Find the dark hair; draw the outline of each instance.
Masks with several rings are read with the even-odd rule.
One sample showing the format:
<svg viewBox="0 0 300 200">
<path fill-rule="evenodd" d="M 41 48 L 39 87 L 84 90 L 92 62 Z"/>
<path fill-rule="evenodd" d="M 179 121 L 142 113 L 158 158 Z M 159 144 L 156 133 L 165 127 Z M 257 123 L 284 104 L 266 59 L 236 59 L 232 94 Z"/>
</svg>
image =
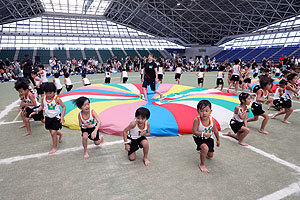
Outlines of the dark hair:
<svg viewBox="0 0 300 200">
<path fill-rule="evenodd" d="M 293 79 L 295 79 L 293 78 L 297 76 L 297 73 L 292 73 L 287 76 L 287 80 L 290 81 Z"/>
<path fill-rule="evenodd" d="M 282 71 L 283 76 L 284 75 L 286 75 L 290 72 L 287 70 L 286 70 Z"/>
<path fill-rule="evenodd" d="M 272 84 L 273 83 L 273 79 L 270 77 L 266 75 L 261 75 L 259 78 L 259 83 L 261 87 L 261 88 L 265 88 L 268 84 Z"/>
<path fill-rule="evenodd" d="M 150 116 L 150 112 L 149 109 L 148 109 L 144 107 L 141 107 L 137 109 L 135 113 L 135 117 L 141 116 L 142 118 L 146 118 L 148 120 Z"/>
<path fill-rule="evenodd" d="M 69 77 L 69 73 L 64 73 L 64 77 L 67 78 Z"/>
<path fill-rule="evenodd" d="M 251 95 L 249 93 L 241 92 L 243 93 L 239 94 L 239 97 L 240 103 L 243 103 L 242 100 L 246 101 L 245 100 Z"/>
<path fill-rule="evenodd" d="M 29 89 L 30 82 L 29 81 L 27 78 L 21 77 L 23 78 L 19 78 L 15 83 L 15 84 L 14 88 L 18 91 L 20 89 L 26 90 Z"/>
<path fill-rule="evenodd" d="M 154 54 L 150 53 L 149 55 L 151 55 L 151 57 L 155 58 Z"/>
<path fill-rule="evenodd" d="M 126 71 L 127 70 L 123 68 L 122 71 Z"/>
<path fill-rule="evenodd" d="M 239 59 L 235 59 L 234 62 L 236 65 L 240 63 L 240 60 Z"/>
<path fill-rule="evenodd" d="M 109 66 L 108 68 L 107 66 L 106 71 L 109 72 L 110 70 Z"/>
<path fill-rule="evenodd" d="M 206 100 L 202 100 L 198 102 L 200 103 L 197 104 L 197 110 L 200 110 L 208 106 L 211 110 L 211 105 L 210 101 Z"/>
<path fill-rule="evenodd" d="M 32 70 L 31 74 L 33 74 L 37 75 L 37 71 L 36 70 Z"/>
<path fill-rule="evenodd" d="M 56 87 L 54 83 L 52 82 L 45 82 L 47 83 L 43 83 L 42 87 L 43 91 L 47 93 L 48 92 L 56 92 Z"/>
<path fill-rule="evenodd" d="M 77 107 L 81 109 L 84 103 L 88 100 L 90 102 L 89 98 L 83 96 L 76 99 L 71 101 L 77 106 Z"/>
<path fill-rule="evenodd" d="M 264 71 L 264 73 L 269 73 L 271 71 L 267 68 L 265 68 Z"/>
<path fill-rule="evenodd" d="M 82 72 L 81 77 L 86 78 L 86 74 L 84 72 L 83 74 Z"/>
<path fill-rule="evenodd" d="M 225 67 L 224 66 L 220 66 L 219 69 L 219 71 L 224 71 L 225 69 Z"/>
<path fill-rule="evenodd" d="M 206 70 L 204 68 L 200 68 L 200 72 L 204 72 Z"/>
<path fill-rule="evenodd" d="M 44 69 L 44 65 L 38 65 L 38 68 L 40 68 Z"/>
<path fill-rule="evenodd" d="M 55 78 L 59 78 L 60 74 L 59 76 L 59 73 L 55 73 L 54 76 Z"/>
<path fill-rule="evenodd" d="M 287 85 L 287 81 L 283 79 L 279 81 L 279 85 Z"/>
</svg>

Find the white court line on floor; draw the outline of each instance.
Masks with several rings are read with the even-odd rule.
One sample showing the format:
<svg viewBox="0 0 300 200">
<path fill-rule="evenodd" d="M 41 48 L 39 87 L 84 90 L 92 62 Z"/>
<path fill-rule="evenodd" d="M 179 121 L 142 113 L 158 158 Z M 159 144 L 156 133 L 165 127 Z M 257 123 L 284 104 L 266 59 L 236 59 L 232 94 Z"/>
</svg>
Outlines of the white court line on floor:
<svg viewBox="0 0 300 200">
<path fill-rule="evenodd" d="M 14 108 L 18 106 L 19 106 L 20 100 L 19 99 L 15 101 L 14 102 L 7 106 L 6 107 L 2 112 L 1 110 L 0 116 L 0 120 L 4 117 Z"/>
<path fill-rule="evenodd" d="M 24 121 L 13 121 L 9 122 L 0 122 L 0 127 L 2 125 L 6 125 L 18 123 L 22 123 Z"/>
<path fill-rule="evenodd" d="M 300 181 L 298 182 L 293 183 L 286 187 L 273 193 L 259 199 L 260 200 L 277 200 L 282 199 L 296 193 L 300 192 Z"/>
<path fill-rule="evenodd" d="M 81 150 L 83 150 L 83 148 L 81 145 L 80 147 L 76 147 L 59 150 L 54 154 L 48 154 L 48 152 L 42 153 L 33 154 L 24 156 L 17 156 L 9 158 L 1 159 L 0 160 L 0 165 L 3 164 L 10 164 L 14 162 L 26 160 L 34 158 L 39 158 L 47 156 L 51 156 L 60 155 L 66 153 L 73 152 Z M 116 140 L 118 141 L 106 142 L 97 146 L 93 144 L 87 146 L 89 147 L 86 148 L 90 149 L 103 147 L 110 146 L 123 143 L 123 140 Z"/>
</svg>

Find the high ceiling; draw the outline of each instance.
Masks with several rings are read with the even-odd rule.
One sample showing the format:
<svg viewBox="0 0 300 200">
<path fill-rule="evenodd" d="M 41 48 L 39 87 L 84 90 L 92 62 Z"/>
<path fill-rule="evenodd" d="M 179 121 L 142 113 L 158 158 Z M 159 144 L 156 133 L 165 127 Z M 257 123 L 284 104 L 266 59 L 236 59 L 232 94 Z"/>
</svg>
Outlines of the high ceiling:
<svg viewBox="0 0 300 200">
<path fill-rule="evenodd" d="M 73 15 L 77 17 L 83 15 L 87 17 L 101 17 L 105 16 L 107 19 L 118 23 L 156 36 L 170 38 L 179 44 L 187 46 L 193 44 L 215 44 L 224 37 L 251 33 L 269 25 L 295 16 L 300 15 L 300 0 L 167 0 L 163 1 L 157 0 L 0 0 L 0 24 L 7 23 L 33 17 L 45 13 Z"/>
<path fill-rule="evenodd" d="M 163 1 L 157 0 L 112 0 L 112 4 L 105 13 L 106 17 L 112 20 L 158 36 L 176 38 L 181 39 L 184 43 L 191 44 L 195 43 L 204 44 L 214 44 L 226 36 L 249 33 L 271 24 L 300 14 L 300 0 L 167 0 Z"/>
</svg>

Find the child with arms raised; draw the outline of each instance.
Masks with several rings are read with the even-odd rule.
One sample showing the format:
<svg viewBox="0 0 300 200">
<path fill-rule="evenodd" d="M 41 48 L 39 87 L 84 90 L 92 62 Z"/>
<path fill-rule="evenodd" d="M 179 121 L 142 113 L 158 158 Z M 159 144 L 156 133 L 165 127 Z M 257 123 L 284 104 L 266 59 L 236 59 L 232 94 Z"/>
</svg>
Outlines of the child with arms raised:
<svg viewBox="0 0 300 200">
<path fill-rule="evenodd" d="M 150 134 L 150 125 L 148 121 L 148 120 L 150 116 L 150 111 L 146 108 L 141 107 L 137 109 L 135 114 L 136 120 L 133 121 L 124 129 L 123 134 L 124 142 L 125 146 L 125 150 L 128 151 L 128 157 L 130 161 L 134 161 L 136 157 L 136 153 L 135 153 L 139 148 L 143 148 L 144 154 L 144 158 L 143 158 L 145 166 L 147 166 L 151 163 L 148 159 L 149 145 L 148 141 L 146 137 L 151 135 Z"/>
<path fill-rule="evenodd" d="M 207 100 L 202 100 L 198 103 L 197 108 L 197 110 L 199 114 L 199 116 L 194 119 L 192 131 L 193 137 L 197 147 L 198 152 L 200 149 L 200 170 L 205 173 L 209 173 L 209 170 L 206 168 L 205 163 L 206 157 L 213 158 L 214 146 L 213 132 L 216 137 L 217 141 L 217 145 L 219 148 L 220 144 L 219 135 L 218 129 L 217 129 L 215 120 L 212 118 L 211 113 L 212 112 L 211 107 L 211 103 Z"/>
<path fill-rule="evenodd" d="M 80 97 L 72 102 L 81 110 L 78 115 L 79 124 L 81 128 L 82 136 L 82 142 L 84 149 L 84 158 L 89 158 L 89 155 L 87 149 L 87 139 L 93 140 L 95 145 L 99 145 L 104 142 L 104 140 L 103 136 L 99 134 L 99 128 L 101 124 L 101 122 L 97 114 L 94 110 L 90 109 L 90 101 L 88 98 L 84 97 Z"/>
</svg>

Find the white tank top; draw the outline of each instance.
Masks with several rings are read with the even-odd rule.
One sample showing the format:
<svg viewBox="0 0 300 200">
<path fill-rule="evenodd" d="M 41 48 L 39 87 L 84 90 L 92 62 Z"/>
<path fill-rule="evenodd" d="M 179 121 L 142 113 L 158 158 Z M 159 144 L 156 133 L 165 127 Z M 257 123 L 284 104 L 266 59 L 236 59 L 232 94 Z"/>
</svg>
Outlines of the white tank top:
<svg viewBox="0 0 300 200">
<path fill-rule="evenodd" d="M 94 117 L 93 114 L 93 110 L 90 109 L 89 113 L 89 117 L 86 119 L 83 117 L 82 112 L 82 110 L 79 115 L 82 122 L 81 127 L 86 123 L 91 127 L 89 128 L 92 128 L 96 126 L 97 125 L 97 121 Z"/>
<path fill-rule="evenodd" d="M 233 65 L 233 75 L 237 75 L 240 76 L 239 67 L 239 65 Z"/>
<path fill-rule="evenodd" d="M 219 71 L 217 77 L 218 78 L 223 78 L 223 74 L 222 71 Z"/>
<path fill-rule="evenodd" d="M 85 78 L 83 79 L 84 85 L 89 84 L 91 84 L 88 78 Z"/>
<path fill-rule="evenodd" d="M 273 99 L 275 100 L 276 99 L 280 99 L 281 96 L 280 95 L 279 91 L 280 87 L 278 87 L 275 92 Z"/>
<path fill-rule="evenodd" d="M 280 69 L 278 68 L 276 68 L 275 71 L 275 73 L 280 73 Z"/>
<path fill-rule="evenodd" d="M 158 70 L 158 74 L 163 74 L 163 67 L 159 67 Z"/>
<path fill-rule="evenodd" d="M 110 72 L 106 72 L 105 75 L 106 78 L 110 78 Z"/>
<path fill-rule="evenodd" d="M 47 100 L 46 97 L 46 95 L 43 100 L 44 108 L 45 115 L 50 118 L 54 118 L 55 117 L 59 118 L 60 117 L 60 113 L 59 104 L 57 102 L 57 97 L 59 96 L 55 95 L 50 101 Z"/>
<path fill-rule="evenodd" d="M 232 119 L 239 122 L 243 122 L 244 120 L 239 117 L 239 114 L 242 114 L 246 111 L 242 109 L 244 108 L 241 107 L 241 105 L 239 105 L 238 113 L 236 115 L 235 112 Z"/>
<path fill-rule="evenodd" d="M 54 78 L 55 82 L 54 83 L 56 87 L 57 90 L 61 89 L 62 87 L 61 83 L 59 78 Z"/>
<path fill-rule="evenodd" d="M 48 80 L 46 76 L 46 73 L 43 69 L 41 75 L 40 73 L 43 84 L 44 83 L 48 82 Z"/>
<path fill-rule="evenodd" d="M 123 71 L 123 77 L 127 77 L 128 79 L 128 73 L 125 71 Z"/>
<path fill-rule="evenodd" d="M 291 100 L 294 94 L 294 92 L 290 90 L 288 90 L 286 89 L 283 96 L 285 97 L 283 98 L 287 100 L 290 99 Z M 290 86 L 294 88 L 293 84 L 292 86 L 291 84 Z"/>
<path fill-rule="evenodd" d="M 70 78 L 65 78 L 66 80 L 66 85 L 72 85 L 72 82 Z"/>
<path fill-rule="evenodd" d="M 40 84 L 40 80 L 36 81 L 36 79 L 34 79 L 36 85 L 39 85 Z M 39 86 L 38 88 L 40 88 Z"/>
<path fill-rule="evenodd" d="M 261 90 L 263 94 L 260 98 L 260 100 L 261 100 L 265 101 L 267 98 L 269 93 L 267 90 L 266 95 L 262 89 L 259 90 Z M 254 100 L 254 102 L 255 102 L 259 104 L 261 104 L 261 103 L 257 101 L 257 94 Z"/>
<path fill-rule="evenodd" d="M 128 136 L 133 139 L 137 139 L 141 137 L 140 135 L 141 131 L 142 131 L 144 130 L 145 132 L 146 133 L 148 122 L 146 119 L 144 129 L 142 129 L 139 128 L 136 121 L 135 122 L 135 127 L 131 129 L 128 133 Z"/>
<path fill-rule="evenodd" d="M 203 76 L 204 72 L 198 72 L 198 78 L 203 78 Z"/>
<path fill-rule="evenodd" d="M 28 95 L 28 96 L 25 97 L 25 103 L 30 104 L 32 104 L 33 103 L 31 99 L 29 97 L 30 92 Z M 26 106 L 32 109 L 35 108 L 35 107 L 40 105 L 40 104 L 37 100 L 35 96 L 34 97 L 36 102 L 36 106 Z"/>
<path fill-rule="evenodd" d="M 214 120 L 213 120 L 211 115 L 209 118 L 209 125 L 205 126 L 205 124 L 204 126 L 199 116 L 198 117 L 198 129 L 197 129 L 199 132 L 210 133 L 211 136 L 208 138 L 213 138 L 213 132 Z M 202 137 L 200 136 L 192 135 L 195 137 Z M 203 137 L 206 139 L 209 139 L 205 137 Z"/>
<path fill-rule="evenodd" d="M 177 67 L 176 69 L 176 73 L 181 74 L 182 70 L 180 67 Z"/>
</svg>

